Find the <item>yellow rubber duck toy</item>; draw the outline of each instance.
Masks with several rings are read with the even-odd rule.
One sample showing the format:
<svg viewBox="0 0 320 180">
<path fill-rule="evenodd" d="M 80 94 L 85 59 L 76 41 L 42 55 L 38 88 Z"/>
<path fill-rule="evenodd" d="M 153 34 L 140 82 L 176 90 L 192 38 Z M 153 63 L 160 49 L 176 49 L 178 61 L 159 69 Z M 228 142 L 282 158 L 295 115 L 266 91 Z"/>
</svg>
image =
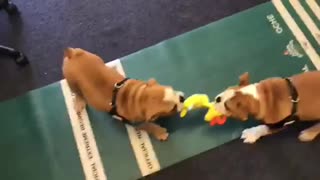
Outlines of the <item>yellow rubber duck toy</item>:
<svg viewBox="0 0 320 180">
<path fill-rule="evenodd" d="M 194 94 L 187 98 L 184 102 L 184 106 L 180 114 L 180 118 L 181 116 L 182 118 L 186 116 L 187 112 L 193 109 L 208 108 L 208 112 L 206 114 L 204 118 L 205 121 L 210 122 L 210 125 L 213 126 L 216 124 L 222 125 L 223 124 L 226 122 L 226 116 L 225 116 L 216 110 L 213 103 L 210 103 L 209 97 L 205 94 Z"/>
</svg>

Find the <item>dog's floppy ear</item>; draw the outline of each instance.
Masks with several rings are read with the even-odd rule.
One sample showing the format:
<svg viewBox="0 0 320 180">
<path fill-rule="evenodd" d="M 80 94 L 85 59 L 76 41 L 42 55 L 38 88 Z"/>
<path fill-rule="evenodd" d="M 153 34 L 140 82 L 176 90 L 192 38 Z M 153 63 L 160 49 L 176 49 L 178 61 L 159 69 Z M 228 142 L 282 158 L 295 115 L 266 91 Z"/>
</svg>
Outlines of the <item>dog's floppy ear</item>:
<svg viewBox="0 0 320 180">
<path fill-rule="evenodd" d="M 64 52 L 64 58 L 66 58 L 70 59 L 77 56 L 83 55 L 83 54 L 87 52 L 80 48 L 73 48 L 69 47 L 65 49 Z"/>
<path fill-rule="evenodd" d="M 158 83 L 154 78 L 150 78 L 147 82 L 147 86 L 150 86 L 158 84 Z"/>
<path fill-rule="evenodd" d="M 70 59 L 72 58 L 74 53 L 74 49 L 70 47 L 69 47 L 65 49 L 64 52 L 64 57 Z"/>
<path fill-rule="evenodd" d="M 250 84 L 249 79 L 249 74 L 250 73 L 247 72 L 243 73 L 243 74 L 239 76 L 239 86 L 246 86 Z"/>
</svg>

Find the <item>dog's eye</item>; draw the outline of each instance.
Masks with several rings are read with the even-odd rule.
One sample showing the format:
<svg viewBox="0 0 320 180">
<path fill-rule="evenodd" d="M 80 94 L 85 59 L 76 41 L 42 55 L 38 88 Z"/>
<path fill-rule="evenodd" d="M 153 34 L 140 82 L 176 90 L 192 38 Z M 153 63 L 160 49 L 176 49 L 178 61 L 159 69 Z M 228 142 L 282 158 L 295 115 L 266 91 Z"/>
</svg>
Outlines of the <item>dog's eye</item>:
<svg viewBox="0 0 320 180">
<path fill-rule="evenodd" d="M 182 96 L 179 96 L 179 102 L 183 103 L 185 100 L 186 99 Z"/>
<path fill-rule="evenodd" d="M 219 97 L 216 97 L 215 101 L 218 103 L 220 103 L 222 100 L 221 96 L 217 96 Z"/>
</svg>

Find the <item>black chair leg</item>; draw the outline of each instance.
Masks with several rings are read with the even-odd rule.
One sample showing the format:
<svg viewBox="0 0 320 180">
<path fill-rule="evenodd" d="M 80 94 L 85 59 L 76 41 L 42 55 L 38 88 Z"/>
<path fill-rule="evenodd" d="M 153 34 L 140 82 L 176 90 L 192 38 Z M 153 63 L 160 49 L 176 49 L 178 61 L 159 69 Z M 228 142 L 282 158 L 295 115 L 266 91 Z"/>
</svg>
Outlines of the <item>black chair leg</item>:
<svg viewBox="0 0 320 180">
<path fill-rule="evenodd" d="M 0 55 L 3 55 L 8 56 L 14 59 L 17 64 L 22 66 L 28 64 L 29 64 L 28 58 L 21 52 L 18 51 L 12 48 L 5 46 L 0 45 Z M 9 15 L 13 15 L 19 13 L 17 6 L 14 4 L 9 0 L 0 0 L 0 10 L 2 9 L 6 10 L 6 11 Z"/>
<path fill-rule="evenodd" d="M 28 58 L 21 52 L 18 51 L 14 49 L 9 47 L 3 46 L 0 45 L 0 55 L 5 55 L 10 57 L 13 58 L 18 65 L 23 65 L 21 66 L 28 64 L 29 64 Z"/>
<path fill-rule="evenodd" d="M 17 6 L 14 4 L 9 0 L 2 0 L 2 1 L 0 0 L 0 9 L 5 9 L 6 11 L 9 15 L 13 15 L 19 13 Z"/>
</svg>

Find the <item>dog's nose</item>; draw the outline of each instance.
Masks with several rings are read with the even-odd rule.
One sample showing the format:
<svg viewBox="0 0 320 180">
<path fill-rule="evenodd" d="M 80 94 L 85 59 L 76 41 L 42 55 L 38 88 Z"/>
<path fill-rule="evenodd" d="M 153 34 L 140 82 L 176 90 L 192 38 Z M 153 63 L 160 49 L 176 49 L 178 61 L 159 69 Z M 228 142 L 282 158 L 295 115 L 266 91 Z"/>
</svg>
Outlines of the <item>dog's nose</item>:
<svg viewBox="0 0 320 180">
<path fill-rule="evenodd" d="M 184 96 L 181 96 L 180 94 L 179 99 L 182 104 L 185 100 Z"/>
<path fill-rule="evenodd" d="M 219 96 L 217 97 L 216 97 L 215 101 L 216 103 L 220 103 L 222 98 Z"/>
</svg>

